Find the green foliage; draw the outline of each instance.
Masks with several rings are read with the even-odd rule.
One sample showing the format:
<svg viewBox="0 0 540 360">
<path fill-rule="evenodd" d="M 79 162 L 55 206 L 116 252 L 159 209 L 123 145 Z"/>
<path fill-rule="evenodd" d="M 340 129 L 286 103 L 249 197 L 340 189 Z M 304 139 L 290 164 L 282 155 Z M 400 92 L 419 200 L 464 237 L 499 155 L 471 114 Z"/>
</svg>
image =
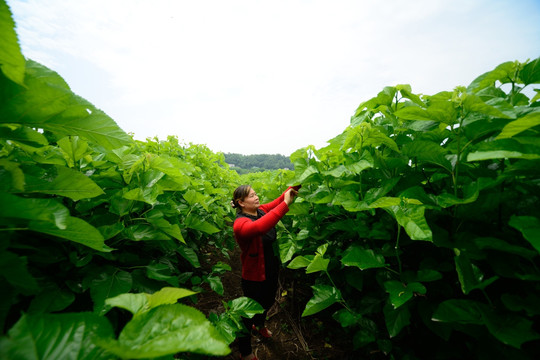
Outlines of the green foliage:
<svg viewBox="0 0 540 360">
<path fill-rule="evenodd" d="M 288 184 L 302 183 L 301 195 L 289 212 L 295 218 L 281 235 L 280 256 L 289 268 L 307 270 L 295 275 L 313 283 L 313 297 L 307 300 L 303 316 L 333 316 L 343 327 L 360 355 L 381 351 L 398 358 L 483 358 L 487 357 L 531 359 L 538 356 L 540 304 L 532 299 L 540 299 L 540 265 L 539 261 L 540 215 L 537 205 L 540 195 L 540 128 L 538 98 L 529 99 L 523 90 L 527 85 L 540 83 L 537 59 L 526 63 L 508 62 L 480 76 L 468 86 L 429 96 L 413 94 L 409 85 L 386 87 L 375 97 L 360 104 L 347 129 L 320 149 L 309 147 L 297 150 L 291 157 L 295 167 L 295 176 Z"/>
<path fill-rule="evenodd" d="M 231 190 L 239 181 L 238 175 L 229 169 L 222 154 L 214 154 L 204 146 L 179 144 L 178 139 L 134 141 L 106 114 L 75 94 L 57 73 L 29 59 L 25 61 L 18 45 L 10 12 L 5 2 L 0 1 L 0 12 L 2 45 L 0 49 L 0 197 L 0 280 L 3 291 L 0 313 L 2 359 L 33 358 L 153 358 L 184 351 L 225 356 L 229 351 L 228 344 L 212 324 L 196 309 L 176 302 L 185 295 L 195 302 L 197 294 L 212 290 L 222 295 L 223 289 L 219 275 L 231 269 L 220 265 L 211 270 L 199 256 L 203 247 L 214 246 L 225 254 L 234 244 L 229 224 L 233 215 L 229 205 Z M 134 314 L 124 327 L 126 309 Z"/>
</svg>

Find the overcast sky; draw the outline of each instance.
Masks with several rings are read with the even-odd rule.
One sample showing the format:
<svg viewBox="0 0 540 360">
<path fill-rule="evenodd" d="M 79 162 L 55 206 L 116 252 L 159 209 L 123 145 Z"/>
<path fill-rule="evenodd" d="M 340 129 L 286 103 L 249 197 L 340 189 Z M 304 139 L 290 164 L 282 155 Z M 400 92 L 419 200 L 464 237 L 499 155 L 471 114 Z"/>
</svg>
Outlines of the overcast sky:
<svg viewBox="0 0 540 360">
<path fill-rule="evenodd" d="M 470 83 L 475 77 L 506 61 L 534 59 L 540 56 L 540 0 L 427 0 L 341 1 L 277 0 L 267 1 L 207 0 L 187 1 L 175 0 L 8 0 L 15 19 L 23 54 L 57 71 L 75 92 L 106 112 L 127 132 L 142 140 L 148 137 L 175 135 L 185 143 L 205 144 L 214 151 L 256 154 L 264 153 L 289 155 L 297 149 L 310 145 L 320 148 L 349 125 L 350 118 L 360 103 L 376 95 L 385 85 L 410 84 L 414 93 L 432 94 Z"/>
</svg>

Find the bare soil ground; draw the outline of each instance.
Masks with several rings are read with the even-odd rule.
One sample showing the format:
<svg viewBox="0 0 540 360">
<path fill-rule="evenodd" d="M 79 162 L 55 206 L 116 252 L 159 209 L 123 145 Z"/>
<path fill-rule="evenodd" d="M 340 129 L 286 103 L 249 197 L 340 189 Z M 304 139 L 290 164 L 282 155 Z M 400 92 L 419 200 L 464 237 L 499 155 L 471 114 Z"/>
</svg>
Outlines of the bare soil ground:
<svg viewBox="0 0 540 360">
<path fill-rule="evenodd" d="M 348 359 L 347 352 L 339 347 L 340 335 L 333 332 L 328 324 L 324 325 L 314 317 L 301 318 L 300 315 L 305 305 L 305 300 L 300 304 L 297 298 L 308 299 L 312 296 L 309 286 L 294 283 L 290 270 L 282 270 L 280 277 L 280 288 L 276 295 L 276 302 L 268 313 L 267 327 L 274 334 L 271 339 L 252 338 L 252 344 L 255 354 L 259 360 L 283 360 Z M 240 284 L 241 278 L 240 250 L 236 247 L 228 259 L 224 256 L 213 251 L 208 251 L 209 262 L 210 266 L 219 261 L 229 264 L 233 270 L 225 273 L 222 279 L 224 287 L 224 296 L 222 297 L 209 289 L 194 306 L 207 315 L 211 312 L 222 313 L 224 309 L 221 301 L 228 301 L 243 296 Z M 236 342 L 231 343 L 232 353 L 221 359 L 230 360 L 238 360 L 240 356 Z M 336 324 L 336 331 L 340 326 Z"/>
</svg>

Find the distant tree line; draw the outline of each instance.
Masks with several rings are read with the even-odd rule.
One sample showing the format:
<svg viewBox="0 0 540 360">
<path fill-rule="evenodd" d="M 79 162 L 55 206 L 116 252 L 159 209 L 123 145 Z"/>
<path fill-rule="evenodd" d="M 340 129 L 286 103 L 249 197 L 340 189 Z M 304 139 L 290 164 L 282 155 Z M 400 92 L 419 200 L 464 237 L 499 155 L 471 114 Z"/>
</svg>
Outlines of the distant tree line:
<svg viewBox="0 0 540 360">
<path fill-rule="evenodd" d="M 289 169 L 293 171 L 294 167 L 289 158 L 283 155 L 277 154 L 266 154 L 246 155 L 235 153 L 224 153 L 226 163 L 240 173 L 282 169 Z"/>
</svg>

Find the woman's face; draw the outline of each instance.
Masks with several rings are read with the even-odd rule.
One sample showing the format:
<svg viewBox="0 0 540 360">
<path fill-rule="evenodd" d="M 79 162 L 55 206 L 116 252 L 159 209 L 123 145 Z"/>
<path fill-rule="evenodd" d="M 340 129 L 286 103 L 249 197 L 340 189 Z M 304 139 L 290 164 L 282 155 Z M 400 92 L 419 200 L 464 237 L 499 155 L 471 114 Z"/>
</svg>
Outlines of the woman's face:
<svg viewBox="0 0 540 360">
<path fill-rule="evenodd" d="M 239 203 L 242 207 L 242 211 L 254 213 L 258 208 L 260 205 L 259 198 L 254 190 L 251 187 L 248 194 L 244 199 L 239 201 Z"/>
</svg>

